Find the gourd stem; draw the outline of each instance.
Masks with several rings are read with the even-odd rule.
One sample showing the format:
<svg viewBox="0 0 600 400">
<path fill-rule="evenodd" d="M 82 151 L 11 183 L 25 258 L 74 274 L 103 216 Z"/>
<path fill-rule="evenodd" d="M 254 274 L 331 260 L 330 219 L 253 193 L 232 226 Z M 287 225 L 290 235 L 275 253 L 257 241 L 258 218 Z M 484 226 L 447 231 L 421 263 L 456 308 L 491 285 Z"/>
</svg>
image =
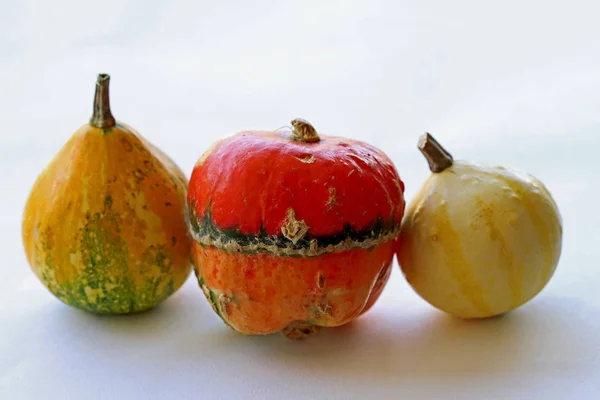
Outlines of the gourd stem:
<svg viewBox="0 0 600 400">
<path fill-rule="evenodd" d="M 98 128 L 107 129 L 116 125 L 116 121 L 111 112 L 110 107 L 109 91 L 110 75 L 102 73 L 98 74 L 97 78 L 93 108 L 93 114 L 89 121 L 91 125 Z"/>
<path fill-rule="evenodd" d="M 321 140 L 316 130 L 308 121 L 298 118 L 291 121 L 292 128 L 292 136 L 295 140 L 309 143 L 318 142 Z"/>
<path fill-rule="evenodd" d="M 441 172 L 453 165 L 453 156 L 443 148 L 436 139 L 428 133 L 423 134 L 418 141 L 418 147 L 428 162 L 430 170 L 435 173 Z"/>
<path fill-rule="evenodd" d="M 305 339 L 319 331 L 320 331 L 321 327 L 322 326 L 314 325 L 306 321 L 294 321 L 284 328 L 281 333 L 285 338 L 295 340 Z"/>
</svg>

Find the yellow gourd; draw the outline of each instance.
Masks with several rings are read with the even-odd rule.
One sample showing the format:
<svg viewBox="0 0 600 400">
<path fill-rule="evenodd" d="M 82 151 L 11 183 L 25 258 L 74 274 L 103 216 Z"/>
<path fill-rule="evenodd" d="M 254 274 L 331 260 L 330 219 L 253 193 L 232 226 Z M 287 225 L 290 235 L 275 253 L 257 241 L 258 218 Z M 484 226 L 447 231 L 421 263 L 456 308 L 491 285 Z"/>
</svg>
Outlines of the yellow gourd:
<svg viewBox="0 0 600 400">
<path fill-rule="evenodd" d="M 41 173 L 35 182 L 25 205 L 22 226 L 22 238 L 27 258 L 32 270 L 51 293 L 70 306 L 96 313 L 110 313 L 117 314 L 138 312 L 152 308 L 177 291 L 191 272 L 190 254 L 191 242 L 187 232 L 184 213 L 187 190 L 187 181 L 183 173 L 168 156 L 147 141 L 131 127 L 116 121 L 111 113 L 109 102 L 109 76 L 101 73 L 97 80 L 93 114 L 89 122 L 82 125 L 70 138 Z"/>
<path fill-rule="evenodd" d="M 409 204 L 402 223 L 397 256 L 405 277 L 417 294 L 437 309 L 461 318 L 484 318 L 503 314 L 524 304 L 533 298 L 547 285 L 558 264 L 562 245 L 562 220 L 557 206 L 549 192 L 539 180 L 529 174 L 501 166 L 486 165 L 460 160 L 456 161 L 430 134 L 424 134 L 419 141 L 419 148 L 428 161 L 432 172 Z"/>
</svg>

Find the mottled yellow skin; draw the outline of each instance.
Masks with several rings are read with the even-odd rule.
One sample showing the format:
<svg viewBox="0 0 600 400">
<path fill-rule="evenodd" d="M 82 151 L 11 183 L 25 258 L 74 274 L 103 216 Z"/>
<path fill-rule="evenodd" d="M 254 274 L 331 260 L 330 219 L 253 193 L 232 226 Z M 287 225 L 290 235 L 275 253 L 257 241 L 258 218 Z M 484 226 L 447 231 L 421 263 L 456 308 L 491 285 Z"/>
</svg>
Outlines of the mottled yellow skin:
<svg viewBox="0 0 600 400">
<path fill-rule="evenodd" d="M 86 123 L 78 129 L 43 171 L 34 184 L 24 210 L 22 229 L 22 237 L 28 261 L 33 271 L 48 289 L 62 301 L 71 306 L 93 312 L 117 314 L 139 312 L 154 307 L 181 287 L 191 271 L 190 255 L 191 241 L 188 235 L 184 214 L 187 184 L 184 174 L 166 155 L 146 141 L 130 127 L 120 123 L 110 129 L 98 129 Z"/>
<path fill-rule="evenodd" d="M 485 166 L 456 160 L 453 166 L 439 173 L 432 173 L 409 205 L 403 221 L 399 241 L 398 260 L 408 282 L 420 296 L 436 308 L 461 318 L 484 318 L 503 314 L 520 306 L 532 299 L 546 286 L 554 272 L 560 258 L 562 238 L 562 220 L 556 205 L 549 192 L 539 180 L 527 174 L 498 166 Z"/>
</svg>

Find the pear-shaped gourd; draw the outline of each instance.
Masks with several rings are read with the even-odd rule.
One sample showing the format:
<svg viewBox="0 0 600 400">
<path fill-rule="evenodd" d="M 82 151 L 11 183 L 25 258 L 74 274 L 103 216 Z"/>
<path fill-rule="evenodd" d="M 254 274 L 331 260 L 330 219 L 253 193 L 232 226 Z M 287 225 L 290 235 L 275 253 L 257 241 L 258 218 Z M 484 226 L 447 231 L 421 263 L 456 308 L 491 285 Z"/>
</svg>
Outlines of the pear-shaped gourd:
<svg viewBox="0 0 600 400">
<path fill-rule="evenodd" d="M 437 309 L 461 318 L 480 318 L 496 316 L 517 308 L 532 299 L 546 286 L 554 272 L 560 258 L 562 237 L 562 219 L 551 194 L 539 180 L 529 174 L 502 166 L 484 165 L 472 162 L 456 160 L 429 134 L 424 134 L 419 141 L 419 148 L 428 161 L 432 172 L 408 206 L 402 223 L 397 256 L 404 275 L 416 293 Z"/>
<path fill-rule="evenodd" d="M 32 270 L 47 288 L 59 299 L 70 306 L 96 313 L 120 314 L 138 312 L 152 308 L 167 298 L 181 286 L 191 271 L 190 254 L 191 242 L 187 232 L 184 213 L 187 190 L 187 181 L 183 173 L 168 156 L 148 142 L 132 128 L 114 120 L 109 105 L 109 75 L 99 74 L 97 82 L 92 118 L 75 132 L 45 168 L 35 182 L 25 205 L 22 226 L 22 238 L 27 258 Z"/>
</svg>

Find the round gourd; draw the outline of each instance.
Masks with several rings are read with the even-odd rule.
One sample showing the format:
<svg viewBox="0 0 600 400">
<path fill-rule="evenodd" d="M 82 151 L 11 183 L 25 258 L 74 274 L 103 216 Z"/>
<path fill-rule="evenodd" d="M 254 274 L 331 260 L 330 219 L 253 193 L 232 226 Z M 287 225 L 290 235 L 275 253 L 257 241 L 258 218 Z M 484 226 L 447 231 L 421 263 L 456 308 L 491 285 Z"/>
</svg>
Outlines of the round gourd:
<svg viewBox="0 0 600 400">
<path fill-rule="evenodd" d="M 464 318 L 484 318 L 503 314 L 524 304 L 533 298 L 547 285 L 557 266 L 561 252 L 562 232 L 562 220 L 551 194 L 539 180 L 529 174 L 502 166 L 486 165 L 460 160 L 456 161 L 427 133 L 419 142 L 419 147 L 427 159 L 432 173 L 418 191 L 406 210 L 399 239 L 398 260 L 407 281 L 421 297 L 433 306 L 447 313 Z"/>
<path fill-rule="evenodd" d="M 388 280 L 394 255 L 394 240 L 398 234 L 404 209 L 404 186 L 392 162 L 382 151 L 363 142 L 318 134 L 307 121 L 293 120 L 291 130 L 242 132 L 218 141 L 204 153 L 194 167 L 188 191 L 189 227 L 194 240 L 192 254 L 199 284 L 216 313 L 232 328 L 244 334 L 269 334 L 281 331 L 287 338 L 306 337 L 320 327 L 331 327 L 346 324 L 368 310 L 376 301 Z"/>
<path fill-rule="evenodd" d="M 22 237 L 27 258 L 32 270 L 47 288 L 59 299 L 70 306 L 96 313 L 120 314 L 138 312 L 152 308 L 178 290 L 191 272 L 190 254 L 191 242 L 185 222 L 185 207 L 187 182 L 183 173 L 168 156 L 148 142 L 132 128 L 115 120 L 110 111 L 109 98 L 109 75 L 99 74 L 97 83 L 92 118 L 75 132 L 41 173 L 35 182 L 25 205 L 22 227 Z"/>
</svg>

